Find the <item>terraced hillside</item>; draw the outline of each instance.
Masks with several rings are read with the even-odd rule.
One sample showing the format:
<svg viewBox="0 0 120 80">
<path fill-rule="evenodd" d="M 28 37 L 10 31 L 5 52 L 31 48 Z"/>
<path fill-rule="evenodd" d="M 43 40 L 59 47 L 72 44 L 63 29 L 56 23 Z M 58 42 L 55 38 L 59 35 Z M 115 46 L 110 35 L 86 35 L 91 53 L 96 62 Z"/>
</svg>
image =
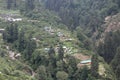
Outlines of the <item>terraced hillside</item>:
<svg viewBox="0 0 120 80">
<path fill-rule="evenodd" d="M 75 26 L 77 23 L 73 20 L 77 20 L 75 16 L 70 16 L 72 12 L 70 14 L 71 8 L 68 6 L 67 8 L 65 3 L 64 6 L 67 10 L 68 9 L 66 13 L 69 13 L 69 16 L 66 14 L 67 15 L 69 20 L 66 20 L 69 25 L 67 25 L 62 21 L 63 17 L 64 16 L 60 16 L 57 12 L 47 9 L 44 1 L 40 0 L 35 0 L 35 1 L 34 4 L 30 2 L 34 1 L 34 0 L 25 0 L 27 1 L 21 0 L 17 1 L 17 3 L 18 7 L 13 7 L 16 5 L 10 4 L 13 6 L 9 9 L 7 9 L 6 5 L 2 5 L 7 3 L 6 2 L 2 0 L 0 0 L 0 13 L 0 64 L 1 62 L 0 69 L 0 80 L 116 80 L 116 77 L 110 65 L 109 66 L 102 57 L 97 54 L 97 50 L 95 47 L 95 43 L 93 40 L 94 36 L 90 38 L 92 34 L 90 32 L 95 28 L 91 28 L 92 26 L 95 27 L 96 23 L 92 24 L 92 19 L 95 23 L 94 18 L 95 17 L 91 18 L 91 23 L 86 25 L 91 27 L 84 29 L 82 24 L 82 27 L 79 26 L 81 25 Z M 120 22 L 116 22 L 112 18 L 117 18 L 117 15 L 113 17 L 109 17 L 115 22 L 109 25 L 109 24 L 111 20 L 105 20 L 108 22 L 104 25 L 108 25 L 111 29 L 105 28 L 105 32 L 113 29 L 113 24 L 119 23 Z M 72 4 L 75 8 L 81 4 L 76 2 Z M 95 38 L 98 34 L 104 33 L 97 30 L 96 29 Z M 59 6 L 61 7 L 60 9 L 64 11 L 63 7 Z M 15 0 L 11 0 L 13 4 Z M 117 30 L 119 27 L 119 25 L 117 25 Z M 78 28 L 74 29 L 73 28 L 75 27 L 76 27 Z M 79 1 L 85 3 L 87 2 Z M 70 5 L 71 1 L 68 4 Z M 85 24 L 88 22 L 84 22 L 86 23 L 82 23 Z M 40 2 L 42 3 L 37 3 Z M 102 1 L 101 4 L 102 6 Z"/>
</svg>

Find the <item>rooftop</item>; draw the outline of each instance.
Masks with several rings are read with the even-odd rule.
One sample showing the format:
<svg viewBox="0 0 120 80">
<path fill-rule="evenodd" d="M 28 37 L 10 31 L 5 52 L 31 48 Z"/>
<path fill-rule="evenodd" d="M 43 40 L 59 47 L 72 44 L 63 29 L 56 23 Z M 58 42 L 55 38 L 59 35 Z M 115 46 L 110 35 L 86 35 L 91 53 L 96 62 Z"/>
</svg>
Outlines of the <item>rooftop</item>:
<svg viewBox="0 0 120 80">
<path fill-rule="evenodd" d="M 82 64 L 91 63 L 91 59 L 87 59 L 89 60 L 84 60 L 80 62 Z"/>
</svg>

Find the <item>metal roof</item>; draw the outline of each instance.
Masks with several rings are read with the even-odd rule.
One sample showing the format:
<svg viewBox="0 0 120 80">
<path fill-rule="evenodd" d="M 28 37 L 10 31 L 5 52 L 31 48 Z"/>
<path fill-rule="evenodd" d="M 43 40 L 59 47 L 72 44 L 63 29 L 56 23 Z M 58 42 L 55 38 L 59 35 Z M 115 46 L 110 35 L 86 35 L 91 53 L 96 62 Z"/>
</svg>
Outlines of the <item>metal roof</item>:
<svg viewBox="0 0 120 80">
<path fill-rule="evenodd" d="M 91 61 L 91 59 L 87 59 L 89 60 L 84 60 L 80 62 L 81 64 L 90 63 Z"/>
</svg>

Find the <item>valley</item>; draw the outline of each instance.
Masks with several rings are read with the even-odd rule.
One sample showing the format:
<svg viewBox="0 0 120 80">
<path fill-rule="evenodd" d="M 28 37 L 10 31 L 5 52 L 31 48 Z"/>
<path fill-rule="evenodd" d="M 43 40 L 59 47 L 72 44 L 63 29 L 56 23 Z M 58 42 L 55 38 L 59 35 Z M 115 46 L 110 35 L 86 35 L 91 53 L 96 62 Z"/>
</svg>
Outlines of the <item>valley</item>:
<svg viewBox="0 0 120 80">
<path fill-rule="evenodd" d="M 120 35 L 120 10 L 119 3 L 117 3 L 118 0 L 115 1 L 111 0 L 98 1 L 92 0 L 91 1 L 87 0 L 86 1 L 82 0 L 57 0 L 59 1 L 54 0 L 48 1 L 50 0 L 18 0 L 20 1 L 14 0 L 8 0 L 4 1 L 0 0 L 0 64 L 0 80 L 120 80 L 119 73 L 120 68 L 119 64 L 120 38 L 119 33 Z"/>
</svg>

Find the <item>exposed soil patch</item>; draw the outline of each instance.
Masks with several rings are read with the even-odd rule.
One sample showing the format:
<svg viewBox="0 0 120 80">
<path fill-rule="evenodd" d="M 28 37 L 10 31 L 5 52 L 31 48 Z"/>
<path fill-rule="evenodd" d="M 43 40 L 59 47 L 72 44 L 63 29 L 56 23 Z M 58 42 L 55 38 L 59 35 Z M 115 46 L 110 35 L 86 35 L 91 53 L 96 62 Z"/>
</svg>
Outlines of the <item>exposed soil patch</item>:
<svg viewBox="0 0 120 80">
<path fill-rule="evenodd" d="M 82 60 L 80 61 L 91 59 L 91 56 L 88 56 L 81 53 L 77 54 L 72 55 L 77 59 Z M 91 66 L 91 64 L 90 63 L 86 64 L 84 64 L 78 63 L 77 66 L 79 68 L 83 68 L 81 67 L 87 66 L 89 69 Z"/>
<path fill-rule="evenodd" d="M 81 53 L 79 54 L 74 54 L 73 56 L 77 59 L 82 60 L 86 60 L 91 58 L 91 56 L 84 55 Z"/>
</svg>

